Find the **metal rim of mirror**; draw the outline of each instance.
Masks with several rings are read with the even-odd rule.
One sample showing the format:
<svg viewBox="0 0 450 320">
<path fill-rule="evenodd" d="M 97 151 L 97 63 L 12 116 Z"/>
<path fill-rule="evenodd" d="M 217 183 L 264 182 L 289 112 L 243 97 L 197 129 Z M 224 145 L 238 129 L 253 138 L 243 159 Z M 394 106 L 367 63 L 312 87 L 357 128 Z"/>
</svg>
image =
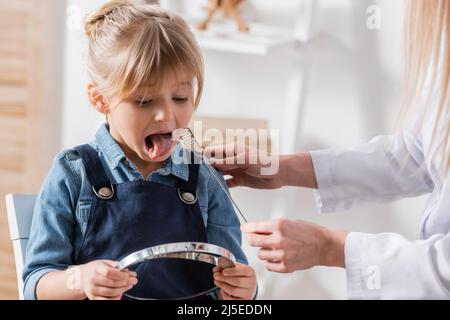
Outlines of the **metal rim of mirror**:
<svg viewBox="0 0 450 320">
<path fill-rule="evenodd" d="M 219 246 L 207 243 L 197 242 L 179 242 L 177 243 L 169 243 L 146 248 L 132 253 L 121 260 L 116 267 L 118 270 L 123 270 L 148 260 L 169 258 L 191 260 L 207 263 L 223 269 L 236 266 L 236 260 L 233 254 L 226 249 Z M 184 297 L 175 298 L 172 300 L 183 300 L 192 299 L 215 291 L 218 287 L 214 287 L 205 291 Z M 124 296 L 132 299 L 141 300 L 154 300 L 156 299 L 137 297 L 125 293 Z"/>
</svg>

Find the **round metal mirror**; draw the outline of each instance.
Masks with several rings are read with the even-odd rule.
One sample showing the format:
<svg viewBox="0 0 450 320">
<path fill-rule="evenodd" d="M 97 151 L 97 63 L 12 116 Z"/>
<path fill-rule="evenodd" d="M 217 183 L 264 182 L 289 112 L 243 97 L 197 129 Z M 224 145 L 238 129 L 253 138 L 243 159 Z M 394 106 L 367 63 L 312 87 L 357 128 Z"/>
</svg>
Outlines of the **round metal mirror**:
<svg viewBox="0 0 450 320">
<path fill-rule="evenodd" d="M 198 242 L 181 242 L 179 243 L 171 243 L 150 247 L 135 252 L 122 259 L 116 267 L 118 270 L 132 269 L 140 264 L 159 259 L 180 259 L 190 261 L 195 261 L 199 263 L 204 263 L 224 269 L 235 266 L 236 262 L 235 258 L 231 252 L 219 246 L 211 244 Z M 173 297 L 169 298 L 178 300 L 187 299 L 193 299 L 215 291 L 217 288 L 213 286 L 212 288 L 180 297 Z M 157 298 L 149 297 L 140 297 L 125 293 L 124 296 L 128 298 L 140 300 L 153 300 Z M 139 282 L 139 273 L 138 280 Z"/>
</svg>

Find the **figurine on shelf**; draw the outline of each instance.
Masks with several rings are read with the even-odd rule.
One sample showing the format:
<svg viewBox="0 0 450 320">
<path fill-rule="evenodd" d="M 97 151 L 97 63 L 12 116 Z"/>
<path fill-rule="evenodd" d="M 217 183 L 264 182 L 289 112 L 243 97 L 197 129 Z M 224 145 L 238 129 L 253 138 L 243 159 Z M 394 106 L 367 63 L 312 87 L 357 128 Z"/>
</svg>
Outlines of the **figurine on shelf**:
<svg viewBox="0 0 450 320">
<path fill-rule="evenodd" d="M 243 20 L 240 14 L 239 9 L 240 4 L 245 0 L 210 0 L 210 6 L 208 9 L 208 15 L 206 19 L 202 22 L 197 25 L 198 30 L 206 30 L 214 15 L 218 10 L 221 10 L 225 17 L 232 17 L 236 20 L 238 27 L 238 31 L 245 32 L 249 31 L 249 27 Z"/>
</svg>

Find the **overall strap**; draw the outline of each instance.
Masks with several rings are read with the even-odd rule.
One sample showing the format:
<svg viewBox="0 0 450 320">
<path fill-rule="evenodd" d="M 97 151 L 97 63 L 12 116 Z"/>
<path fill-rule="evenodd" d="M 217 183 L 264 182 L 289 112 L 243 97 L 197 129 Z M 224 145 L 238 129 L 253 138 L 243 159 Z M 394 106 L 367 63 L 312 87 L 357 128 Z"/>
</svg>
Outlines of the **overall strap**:
<svg viewBox="0 0 450 320">
<path fill-rule="evenodd" d="M 188 182 L 180 179 L 178 181 L 178 191 L 180 198 L 184 203 L 189 204 L 193 204 L 197 202 L 197 186 L 200 164 L 195 164 L 195 153 L 190 151 L 191 160 L 189 164 L 189 177 Z"/>
<path fill-rule="evenodd" d="M 106 200 L 111 199 L 114 194 L 114 190 L 112 185 L 108 177 L 98 156 L 97 151 L 93 147 L 87 144 L 73 148 L 78 152 L 83 162 L 88 176 L 91 182 L 94 193 L 100 198 Z"/>
</svg>

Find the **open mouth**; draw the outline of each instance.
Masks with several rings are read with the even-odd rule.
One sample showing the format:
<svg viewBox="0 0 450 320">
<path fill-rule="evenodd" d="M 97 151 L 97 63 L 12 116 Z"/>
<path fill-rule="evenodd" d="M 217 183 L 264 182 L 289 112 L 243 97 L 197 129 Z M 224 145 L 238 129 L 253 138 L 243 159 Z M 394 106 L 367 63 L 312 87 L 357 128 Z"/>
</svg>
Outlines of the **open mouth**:
<svg viewBox="0 0 450 320">
<path fill-rule="evenodd" d="M 153 160 L 155 160 L 165 155 L 171 151 L 173 145 L 172 136 L 172 132 L 166 133 L 159 133 L 150 135 L 145 138 L 145 142 L 147 149 L 149 157 Z"/>
</svg>

